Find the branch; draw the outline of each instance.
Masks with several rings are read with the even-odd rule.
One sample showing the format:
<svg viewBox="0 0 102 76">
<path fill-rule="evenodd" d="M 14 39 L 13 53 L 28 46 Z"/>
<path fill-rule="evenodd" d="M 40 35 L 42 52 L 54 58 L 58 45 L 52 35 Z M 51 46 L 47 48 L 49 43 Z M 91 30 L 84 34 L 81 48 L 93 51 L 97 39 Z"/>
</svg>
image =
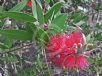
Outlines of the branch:
<svg viewBox="0 0 102 76">
<path fill-rule="evenodd" d="M 11 53 L 12 52 L 24 50 L 29 48 L 26 46 L 30 46 L 34 44 L 33 43 L 29 43 L 29 44 L 16 48 L 10 49 L 9 51 L 1 52 L 0 53 L 1 57 L 3 54 Z M 24 47 L 25 47 L 25 48 L 24 49 Z"/>
<path fill-rule="evenodd" d="M 102 52 L 102 45 L 101 43 L 98 47 L 89 51 L 83 52 L 83 54 L 87 56 L 95 58 L 93 57 L 95 57 Z"/>
</svg>

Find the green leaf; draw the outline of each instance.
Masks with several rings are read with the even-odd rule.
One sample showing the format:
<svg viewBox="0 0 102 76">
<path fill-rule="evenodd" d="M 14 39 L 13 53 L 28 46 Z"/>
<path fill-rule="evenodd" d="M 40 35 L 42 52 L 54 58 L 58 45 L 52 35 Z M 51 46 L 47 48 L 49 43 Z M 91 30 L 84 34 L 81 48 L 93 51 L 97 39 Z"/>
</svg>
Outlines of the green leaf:
<svg viewBox="0 0 102 76">
<path fill-rule="evenodd" d="M 42 69 L 43 68 L 43 64 L 42 60 L 38 57 L 37 58 L 37 63 L 38 67 Z"/>
<path fill-rule="evenodd" d="M 36 20 L 37 18 L 37 12 L 35 0 L 31 0 L 32 2 L 32 10 L 33 16 Z"/>
<path fill-rule="evenodd" d="M 49 28 L 48 31 L 49 34 L 60 33 L 62 32 L 62 29 L 58 26 L 54 24 L 51 24 L 52 27 Z"/>
<path fill-rule="evenodd" d="M 74 13 L 72 17 L 71 17 L 75 23 L 76 23 L 82 20 L 87 19 L 87 17 L 83 15 L 79 12 L 75 12 L 77 13 Z"/>
<path fill-rule="evenodd" d="M 37 20 L 33 17 L 27 14 L 18 12 L 4 12 L 0 14 L 2 15 L 1 18 L 9 17 L 13 19 L 22 21 L 29 22 L 33 22 Z"/>
<path fill-rule="evenodd" d="M 102 41 L 102 32 L 95 34 L 95 39 L 98 40 Z"/>
<path fill-rule="evenodd" d="M 81 0 L 75 0 L 77 4 L 81 3 Z"/>
<path fill-rule="evenodd" d="M 90 58 L 92 57 L 88 58 L 88 60 L 91 64 L 95 64 L 95 62 L 94 58 Z"/>
<path fill-rule="evenodd" d="M 35 34 L 37 31 L 37 27 L 34 23 L 28 22 L 26 24 L 26 32 L 27 30 L 30 34 L 31 33 Z"/>
<path fill-rule="evenodd" d="M 16 55 L 9 53 L 8 52 L 8 56 L 2 57 L 1 61 L 2 60 L 8 62 L 6 63 L 16 62 L 18 60 L 16 56 Z"/>
<path fill-rule="evenodd" d="M 52 15 L 54 15 L 59 11 L 61 7 L 61 3 L 60 2 L 56 2 L 58 3 L 55 3 L 53 7 L 45 14 L 45 22 L 47 22 L 50 18 L 51 20 Z"/>
<path fill-rule="evenodd" d="M 1 5 L 0 7 L 0 13 L 4 12 L 3 11 L 3 7 Z"/>
<path fill-rule="evenodd" d="M 48 4 L 50 3 L 50 0 L 45 0 L 47 5 Z"/>
<path fill-rule="evenodd" d="M 22 1 L 9 10 L 10 11 L 18 11 L 19 12 L 25 7 L 26 3 L 27 0 L 22 0 Z"/>
<path fill-rule="evenodd" d="M 2 22 L 0 22 L 0 27 L 1 29 L 4 23 Z"/>
<path fill-rule="evenodd" d="M 3 49 L 8 49 L 9 47 L 3 43 L 0 42 L 0 48 Z"/>
<path fill-rule="evenodd" d="M 37 12 L 38 20 L 40 24 L 40 25 L 44 24 L 44 18 L 43 11 L 39 4 L 37 4 Z"/>
<path fill-rule="evenodd" d="M 43 29 L 39 28 L 36 34 L 35 39 L 42 43 L 44 43 L 48 42 L 49 38 L 48 33 L 47 35 L 47 31 L 46 33 Z"/>
<path fill-rule="evenodd" d="M 10 38 L 6 38 L 4 42 L 4 44 L 8 46 L 8 48 L 11 48 L 13 43 L 13 40 Z"/>
<path fill-rule="evenodd" d="M 82 15 L 79 13 L 74 13 L 72 17 L 74 20 L 74 22 L 79 22 L 81 19 Z"/>
<path fill-rule="evenodd" d="M 68 26 L 65 26 L 65 22 L 67 17 L 67 14 L 62 14 L 58 16 L 51 22 L 51 23 L 49 27 L 50 29 L 51 27 L 51 30 L 58 33 L 59 32 L 64 31 L 62 30 Z"/>
<path fill-rule="evenodd" d="M 34 34 L 21 30 L 0 30 L 0 34 L 6 36 L 8 38 L 19 40 L 31 40 L 32 39 L 32 35 Z"/>
<path fill-rule="evenodd" d="M 8 49 L 12 47 L 13 41 L 12 39 L 5 36 L 3 36 L 0 34 L 1 35 L 0 40 L 1 40 L 0 44 L 0 48 L 3 49 Z"/>
<path fill-rule="evenodd" d="M 67 18 L 67 14 L 62 14 L 58 16 L 52 21 L 52 24 L 55 24 L 63 29 L 65 22 Z"/>
<path fill-rule="evenodd" d="M 91 34 L 88 34 L 86 37 L 86 43 L 89 44 L 87 43 L 92 43 L 94 39 L 92 37 L 91 39 Z"/>
<path fill-rule="evenodd" d="M 40 0 L 36 0 L 36 3 L 40 5 L 41 8 L 42 6 L 42 1 Z"/>
</svg>

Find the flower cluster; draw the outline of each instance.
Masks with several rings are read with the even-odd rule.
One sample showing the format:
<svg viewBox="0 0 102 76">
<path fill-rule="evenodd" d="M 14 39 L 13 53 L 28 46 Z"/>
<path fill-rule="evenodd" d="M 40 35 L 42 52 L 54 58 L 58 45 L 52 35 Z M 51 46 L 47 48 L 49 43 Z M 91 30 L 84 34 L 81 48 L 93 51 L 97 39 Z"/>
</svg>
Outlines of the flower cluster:
<svg viewBox="0 0 102 76">
<path fill-rule="evenodd" d="M 27 7 L 32 8 L 32 1 L 31 0 L 27 0 L 26 5 Z M 19 0 L 20 2 L 22 1 L 20 0 Z"/>
<path fill-rule="evenodd" d="M 82 69 L 82 70 L 86 68 L 88 65 L 89 67 L 89 63 L 87 59 L 83 54 L 78 54 L 77 52 L 79 51 L 75 48 L 78 47 L 83 47 L 85 43 L 85 37 L 83 33 L 79 32 L 73 32 L 69 34 L 63 34 L 53 35 L 51 36 L 49 41 L 47 45 L 47 49 L 50 54 L 49 58 L 47 59 L 49 60 L 54 64 L 59 67 L 71 69 L 75 68 Z"/>
<path fill-rule="evenodd" d="M 32 2 L 29 0 L 27 0 L 26 6 L 29 6 L 27 7 L 32 8 Z"/>
</svg>

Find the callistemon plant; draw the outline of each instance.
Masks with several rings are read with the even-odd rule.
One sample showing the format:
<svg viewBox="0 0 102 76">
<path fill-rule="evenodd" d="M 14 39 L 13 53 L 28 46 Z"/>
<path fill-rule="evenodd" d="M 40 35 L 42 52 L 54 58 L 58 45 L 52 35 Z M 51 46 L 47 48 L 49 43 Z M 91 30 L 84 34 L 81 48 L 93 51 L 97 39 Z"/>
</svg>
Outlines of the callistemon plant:
<svg viewBox="0 0 102 76">
<path fill-rule="evenodd" d="M 79 52 L 80 51 L 82 50 L 77 50 L 84 47 L 85 43 L 85 37 L 83 33 L 81 32 L 73 32 L 71 33 L 65 33 L 54 35 L 51 36 L 49 41 L 47 45 L 47 50 L 50 55 L 49 54 L 48 60 L 52 62 L 54 65 L 62 68 L 73 69 L 75 68 L 83 70 L 89 66 L 89 63 L 86 56 Z"/>
</svg>

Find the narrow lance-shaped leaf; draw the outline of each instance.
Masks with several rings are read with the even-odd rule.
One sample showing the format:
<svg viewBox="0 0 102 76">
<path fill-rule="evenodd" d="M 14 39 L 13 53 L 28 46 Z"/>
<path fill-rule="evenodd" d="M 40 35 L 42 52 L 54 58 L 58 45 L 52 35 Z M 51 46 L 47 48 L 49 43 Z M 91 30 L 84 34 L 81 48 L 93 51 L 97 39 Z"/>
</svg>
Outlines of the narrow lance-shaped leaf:
<svg viewBox="0 0 102 76">
<path fill-rule="evenodd" d="M 37 12 L 38 20 L 40 24 L 40 25 L 44 24 L 44 18 L 43 11 L 40 5 L 38 3 L 37 5 Z"/>
<path fill-rule="evenodd" d="M 65 22 L 67 17 L 67 14 L 62 14 L 58 16 L 51 22 L 51 23 L 49 27 L 49 29 L 50 27 L 49 32 L 59 32 L 64 31 L 62 30 L 68 26 L 65 26 Z"/>
<path fill-rule="evenodd" d="M 36 20 L 37 18 L 37 13 L 36 4 L 35 0 L 31 0 L 32 2 L 32 10 L 33 16 Z"/>
<path fill-rule="evenodd" d="M 40 5 L 41 8 L 42 6 L 42 0 L 36 0 L 36 3 Z"/>
<path fill-rule="evenodd" d="M 22 1 L 9 10 L 10 11 L 19 11 L 19 12 L 25 7 L 26 3 L 27 0 L 20 0 Z"/>
<path fill-rule="evenodd" d="M 7 37 L 4 41 L 4 45 L 5 45 L 9 48 L 11 48 L 13 43 L 13 39 Z"/>
<path fill-rule="evenodd" d="M 8 49 L 12 47 L 13 40 L 9 38 L 7 38 L 1 43 L 0 41 L 0 48 L 3 49 Z"/>
<path fill-rule="evenodd" d="M 50 18 L 51 20 L 52 15 L 56 14 L 60 9 L 61 8 L 61 4 L 62 3 L 59 2 L 55 3 L 53 7 L 45 14 L 45 22 L 47 22 Z"/>
<path fill-rule="evenodd" d="M 0 7 L 0 13 L 4 12 L 3 11 L 3 7 L 1 5 Z"/>
<path fill-rule="evenodd" d="M 2 18 L 9 17 L 13 19 L 22 21 L 29 22 L 33 22 L 37 20 L 33 17 L 27 14 L 19 12 L 4 12 L 2 13 L 1 14 L 0 20 Z"/>
<path fill-rule="evenodd" d="M 50 0 L 45 0 L 47 5 L 48 4 L 50 3 Z"/>
<path fill-rule="evenodd" d="M 47 43 L 49 39 L 49 37 L 47 33 L 47 31 L 46 33 L 43 29 L 39 28 L 36 34 L 34 35 L 36 35 L 35 38 L 37 40 L 42 43 Z"/>
<path fill-rule="evenodd" d="M 31 40 L 33 35 L 33 34 L 26 31 L 20 30 L 0 30 L 0 34 L 6 36 L 8 38 L 18 40 Z"/>
<path fill-rule="evenodd" d="M 9 47 L 3 43 L 0 43 L 0 48 L 3 49 L 8 49 Z"/>
<path fill-rule="evenodd" d="M 76 12 L 76 14 L 75 12 L 71 18 L 71 20 L 72 18 L 75 23 L 76 23 L 82 20 L 87 19 L 87 16 L 81 15 L 81 13 L 80 12 Z"/>
<path fill-rule="evenodd" d="M 34 23 L 28 22 L 26 24 L 26 28 L 25 26 L 27 32 L 28 31 L 30 33 L 31 33 L 35 34 L 37 30 L 37 27 Z"/>
<path fill-rule="evenodd" d="M 60 27 L 62 27 L 62 30 L 65 23 L 67 16 L 67 14 L 62 14 L 58 16 L 50 23 L 55 24 Z"/>
</svg>

